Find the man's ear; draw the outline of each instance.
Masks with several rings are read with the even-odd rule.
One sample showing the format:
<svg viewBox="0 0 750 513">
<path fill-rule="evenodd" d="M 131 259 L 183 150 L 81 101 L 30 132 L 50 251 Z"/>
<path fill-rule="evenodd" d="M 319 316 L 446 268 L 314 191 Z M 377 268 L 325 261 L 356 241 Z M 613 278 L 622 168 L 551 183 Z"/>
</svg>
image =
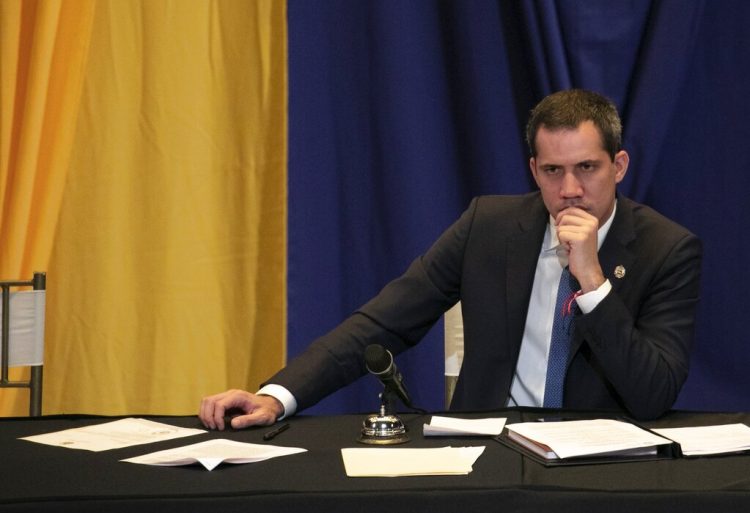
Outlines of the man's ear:
<svg viewBox="0 0 750 513">
<path fill-rule="evenodd" d="M 614 163 L 616 172 L 615 177 L 616 183 L 620 183 L 626 175 L 629 164 L 629 156 L 627 152 L 621 149 L 615 156 Z"/>
</svg>

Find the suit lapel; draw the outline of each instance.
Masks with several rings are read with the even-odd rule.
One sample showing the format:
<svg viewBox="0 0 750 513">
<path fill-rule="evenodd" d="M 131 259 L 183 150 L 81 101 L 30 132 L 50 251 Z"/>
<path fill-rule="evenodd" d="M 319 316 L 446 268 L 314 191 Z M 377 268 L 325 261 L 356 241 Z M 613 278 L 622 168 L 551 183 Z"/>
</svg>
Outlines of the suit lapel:
<svg viewBox="0 0 750 513">
<path fill-rule="evenodd" d="M 631 203 L 626 198 L 618 197 L 617 211 L 609 232 L 599 252 L 599 260 L 604 274 L 613 287 L 611 293 L 617 293 L 625 279 L 628 271 L 635 260 L 635 255 L 628 249 L 628 245 L 635 237 L 635 231 L 632 207 Z M 584 340 L 577 332 L 572 341 L 570 356 L 572 358 Z"/>
<path fill-rule="evenodd" d="M 517 356 L 521 344 L 536 267 L 549 215 L 539 195 L 531 208 L 527 209 L 520 213 L 518 220 L 518 231 L 507 238 L 506 255 L 507 259 L 506 274 L 506 296 L 507 342 L 513 349 L 513 357 Z"/>
<path fill-rule="evenodd" d="M 635 260 L 635 256 L 628 248 L 629 244 L 635 239 L 635 231 L 632 206 L 628 200 L 620 197 L 618 200 L 617 211 L 608 235 L 599 252 L 600 264 L 606 278 L 610 280 L 615 292 L 620 288 L 627 270 Z"/>
</svg>

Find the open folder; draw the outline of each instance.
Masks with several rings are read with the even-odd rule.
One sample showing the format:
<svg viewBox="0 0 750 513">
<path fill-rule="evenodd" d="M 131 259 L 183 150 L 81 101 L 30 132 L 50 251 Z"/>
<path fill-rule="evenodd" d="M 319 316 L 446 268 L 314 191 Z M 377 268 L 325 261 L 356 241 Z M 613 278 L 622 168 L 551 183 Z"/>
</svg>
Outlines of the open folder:
<svg viewBox="0 0 750 513">
<path fill-rule="evenodd" d="M 628 421 L 609 419 L 596 419 L 547 422 L 530 422 L 507 425 L 505 431 L 494 439 L 546 466 L 573 465 L 635 461 L 639 461 L 680 457 L 681 453 L 679 444 Z"/>
</svg>

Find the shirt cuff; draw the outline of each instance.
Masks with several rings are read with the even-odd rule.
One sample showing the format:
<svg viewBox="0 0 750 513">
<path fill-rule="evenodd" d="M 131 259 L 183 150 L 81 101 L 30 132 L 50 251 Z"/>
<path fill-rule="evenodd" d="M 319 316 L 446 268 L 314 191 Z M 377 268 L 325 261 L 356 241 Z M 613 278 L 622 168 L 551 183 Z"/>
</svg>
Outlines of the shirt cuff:
<svg viewBox="0 0 750 513">
<path fill-rule="evenodd" d="M 579 295 L 576 299 L 577 304 L 583 313 L 587 314 L 594 310 L 598 305 L 607 295 L 611 291 L 612 286 L 609 280 L 607 280 L 595 290 L 584 294 Z"/>
<path fill-rule="evenodd" d="M 262 387 L 255 395 L 267 395 L 275 398 L 281 403 L 284 408 L 284 412 L 277 420 L 277 421 L 293 415 L 296 411 L 297 407 L 297 403 L 295 398 L 284 386 L 273 384 L 269 384 Z"/>
</svg>

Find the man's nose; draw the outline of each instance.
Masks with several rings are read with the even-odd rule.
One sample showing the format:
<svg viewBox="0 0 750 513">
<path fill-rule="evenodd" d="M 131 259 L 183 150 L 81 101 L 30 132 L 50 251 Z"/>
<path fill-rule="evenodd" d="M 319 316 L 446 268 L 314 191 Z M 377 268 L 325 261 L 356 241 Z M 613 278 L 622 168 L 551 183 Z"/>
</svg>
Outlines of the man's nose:
<svg viewBox="0 0 750 513">
<path fill-rule="evenodd" d="M 580 182 L 573 172 L 565 171 L 563 175 L 560 192 L 562 198 L 578 197 L 582 196 L 583 191 Z"/>
</svg>

